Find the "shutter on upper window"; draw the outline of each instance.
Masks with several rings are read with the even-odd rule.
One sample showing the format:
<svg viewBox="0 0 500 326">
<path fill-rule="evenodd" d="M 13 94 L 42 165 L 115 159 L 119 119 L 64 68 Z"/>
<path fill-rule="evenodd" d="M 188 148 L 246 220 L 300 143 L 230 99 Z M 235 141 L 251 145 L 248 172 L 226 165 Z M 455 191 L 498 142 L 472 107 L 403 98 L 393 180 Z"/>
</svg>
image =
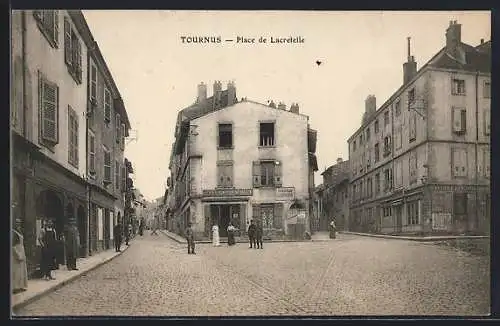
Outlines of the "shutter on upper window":
<svg viewBox="0 0 500 326">
<path fill-rule="evenodd" d="M 47 83 L 42 78 L 40 83 L 41 105 L 41 135 L 44 140 L 54 143 L 58 143 L 58 112 L 57 114 L 58 106 L 58 87 L 53 84 Z"/>
<path fill-rule="evenodd" d="M 280 161 L 275 161 L 274 168 L 274 183 L 275 187 L 282 187 L 282 162 Z"/>
<path fill-rule="evenodd" d="M 72 65 L 72 39 L 71 26 L 69 21 L 67 17 L 65 17 L 64 20 L 64 53 L 65 63 L 70 66 Z"/>
<path fill-rule="evenodd" d="M 89 170 L 91 173 L 95 173 L 95 136 L 91 134 L 89 134 Z"/>
<path fill-rule="evenodd" d="M 121 124 L 121 139 L 120 144 L 121 150 L 124 150 L 125 146 L 125 135 L 126 131 L 125 128 L 125 124 Z"/>
<path fill-rule="evenodd" d="M 126 189 L 126 168 L 127 167 L 123 166 L 121 168 L 121 176 L 122 186 L 122 190 L 125 191 Z"/>
<path fill-rule="evenodd" d="M 490 150 L 486 149 L 485 151 L 484 149 L 484 173 L 486 178 L 490 178 L 490 158 Z"/>
<path fill-rule="evenodd" d="M 81 84 L 82 80 L 82 53 L 81 44 L 79 40 L 77 38 L 76 43 L 76 62 L 73 63 L 76 65 L 76 71 L 75 71 L 77 79 Z"/>
<path fill-rule="evenodd" d="M 56 45 L 56 47 L 59 43 L 59 12 L 58 10 L 54 10 L 52 11 L 53 17 L 53 25 L 54 23 L 53 32 L 53 39 Z"/>
<path fill-rule="evenodd" d="M 256 188 L 260 187 L 261 183 L 260 166 L 260 162 L 258 161 L 253 161 L 252 166 L 252 167 L 253 187 Z"/>
<path fill-rule="evenodd" d="M 115 131 L 116 129 L 116 143 L 120 143 L 121 141 L 121 137 L 120 133 L 121 129 L 121 124 L 120 115 L 118 114 L 116 114 Z"/>
<path fill-rule="evenodd" d="M 490 122 L 491 124 L 490 110 L 485 110 L 484 113 L 484 131 L 485 135 L 490 135 Z"/>
</svg>

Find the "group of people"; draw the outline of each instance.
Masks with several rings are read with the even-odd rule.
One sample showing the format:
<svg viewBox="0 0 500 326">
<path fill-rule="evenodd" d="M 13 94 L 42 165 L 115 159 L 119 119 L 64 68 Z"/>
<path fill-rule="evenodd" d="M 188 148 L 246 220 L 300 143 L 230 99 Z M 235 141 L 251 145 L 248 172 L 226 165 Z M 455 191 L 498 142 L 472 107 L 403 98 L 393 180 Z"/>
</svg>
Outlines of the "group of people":
<svg viewBox="0 0 500 326">
<path fill-rule="evenodd" d="M 250 248 L 263 249 L 263 230 L 261 222 L 256 223 L 252 219 L 248 228 L 248 235 L 250 243 Z M 194 231 L 192 228 L 192 224 L 188 222 L 188 225 L 185 231 L 185 236 L 187 240 L 188 246 L 188 254 L 195 254 L 195 244 Z M 230 222 L 227 228 L 227 240 L 228 246 L 232 246 L 236 244 L 235 238 L 236 227 Z M 212 225 L 212 242 L 213 246 L 220 246 L 220 241 L 219 228 L 217 224 Z"/>
<path fill-rule="evenodd" d="M 119 220 L 118 222 L 114 227 L 113 231 L 114 235 L 114 244 L 116 253 L 121 251 L 122 238 L 124 235 L 125 239 L 125 244 L 128 246 L 133 229 L 131 224 L 128 224 L 126 228 L 124 229 L 120 222 Z"/>
</svg>

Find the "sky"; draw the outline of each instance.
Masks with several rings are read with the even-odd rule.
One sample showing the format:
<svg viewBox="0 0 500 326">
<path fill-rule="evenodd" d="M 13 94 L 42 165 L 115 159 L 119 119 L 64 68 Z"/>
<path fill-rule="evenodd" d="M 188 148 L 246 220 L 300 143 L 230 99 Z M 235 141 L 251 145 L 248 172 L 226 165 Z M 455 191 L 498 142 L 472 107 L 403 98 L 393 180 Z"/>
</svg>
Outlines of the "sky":
<svg viewBox="0 0 500 326">
<path fill-rule="evenodd" d="M 224 11 L 84 10 L 83 12 L 92 33 L 99 46 L 123 98 L 132 127 L 133 138 L 127 144 L 125 154 L 134 166 L 134 184 L 148 200 L 161 197 L 165 191 L 170 153 L 178 111 L 192 104 L 196 99 L 198 83 L 203 82 L 208 85 L 208 96 L 212 96 L 212 86 L 215 80 L 221 81 L 225 90 L 228 81 L 234 81 L 239 99 L 243 97 L 262 103 L 272 100 L 276 103 L 283 101 L 288 107 L 295 102 L 299 103 L 301 113 L 309 116 L 310 127 L 318 131 L 317 153 L 319 170 L 315 176 L 316 185 L 322 182 L 321 172 L 339 158 L 348 159 L 347 139 L 360 127 L 366 97 L 371 94 L 377 97 L 377 109 L 401 86 L 403 78 L 403 65 L 407 57 L 407 37 L 411 37 L 411 52 L 420 68 L 445 45 L 445 32 L 450 20 L 457 20 L 462 26 L 462 42 L 475 46 L 482 40 L 491 40 L 491 17 L 488 11 L 450 12 L 394 12 L 373 11 L 367 12 L 262 11 L 258 12 Z M 224 40 L 218 44 L 182 43 L 182 36 L 219 36 Z M 269 43 L 271 38 L 291 37 L 303 37 L 304 43 L 286 44 Z M 223 41 L 237 37 L 256 38 L 254 45 Z M 258 43 L 260 36 L 268 39 L 267 43 Z"/>
</svg>

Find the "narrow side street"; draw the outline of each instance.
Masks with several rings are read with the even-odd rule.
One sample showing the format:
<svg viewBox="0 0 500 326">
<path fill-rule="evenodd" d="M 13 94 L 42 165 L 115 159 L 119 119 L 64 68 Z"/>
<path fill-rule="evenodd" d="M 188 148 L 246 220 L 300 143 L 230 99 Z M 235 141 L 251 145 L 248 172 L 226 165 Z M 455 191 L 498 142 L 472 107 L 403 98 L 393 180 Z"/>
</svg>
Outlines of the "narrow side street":
<svg viewBox="0 0 500 326">
<path fill-rule="evenodd" d="M 196 255 L 187 255 L 186 248 L 163 235 L 153 236 L 148 234 L 143 237 L 138 237 L 130 248 L 120 256 L 71 283 L 14 312 L 19 316 L 108 315 L 149 316 L 292 315 L 372 315 L 376 314 L 485 315 L 489 313 L 490 290 L 489 277 L 489 257 L 474 255 L 427 243 L 372 238 L 341 234 L 336 240 L 319 242 L 265 243 L 263 250 L 249 249 L 246 244 L 240 243 L 233 247 L 213 247 L 208 244 L 197 244 Z"/>
</svg>

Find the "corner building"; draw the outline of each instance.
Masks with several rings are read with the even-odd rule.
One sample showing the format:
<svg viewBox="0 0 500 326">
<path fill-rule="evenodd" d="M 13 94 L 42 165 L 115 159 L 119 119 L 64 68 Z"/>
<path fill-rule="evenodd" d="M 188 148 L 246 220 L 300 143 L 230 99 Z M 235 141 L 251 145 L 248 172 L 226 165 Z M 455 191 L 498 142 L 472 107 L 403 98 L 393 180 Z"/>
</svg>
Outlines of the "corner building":
<svg viewBox="0 0 500 326">
<path fill-rule="evenodd" d="M 262 220 L 265 236 L 269 238 L 290 237 L 301 237 L 305 231 L 310 231 L 309 218 L 311 206 L 310 199 L 314 187 L 312 175 L 318 169 L 314 152 L 316 133 L 309 128 L 308 117 L 299 113 L 299 108 L 296 103 L 288 110 L 281 104 L 276 107 L 273 103 L 266 105 L 244 99 L 237 103 L 235 86 L 229 82 L 227 90 L 222 91 L 220 81 L 214 84 L 214 96 L 206 98 L 206 85 L 199 85 L 198 103 L 180 112 L 170 165 L 171 175 L 169 182 L 171 200 L 167 200 L 174 219 L 172 224 L 175 232 L 182 233 L 188 222 L 192 222 L 198 239 L 210 237 L 212 224 L 218 224 L 222 238 L 227 236 L 227 227 L 230 221 L 239 231 L 239 236 L 244 236 L 251 219 Z"/>
<path fill-rule="evenodd" d="M 491 41 L 472 46 L 461 42 L 461 25 L 452 20 L 446 32 L 446 45 L 418 71 L 414 57 L 410 55 L 410 44 L 408 39 L 408 61 L 403 65 L 404 79 L 402 86 L 377 110 L 375 97 L 371 95 L 367 99 L 362 125 L 348 140 L 351 169 L 351 192 L 350 211 L 352 231 L 390 233 L 489 233 L 491 196 L 490 187 L 490 117 Z"/>
</svg>

